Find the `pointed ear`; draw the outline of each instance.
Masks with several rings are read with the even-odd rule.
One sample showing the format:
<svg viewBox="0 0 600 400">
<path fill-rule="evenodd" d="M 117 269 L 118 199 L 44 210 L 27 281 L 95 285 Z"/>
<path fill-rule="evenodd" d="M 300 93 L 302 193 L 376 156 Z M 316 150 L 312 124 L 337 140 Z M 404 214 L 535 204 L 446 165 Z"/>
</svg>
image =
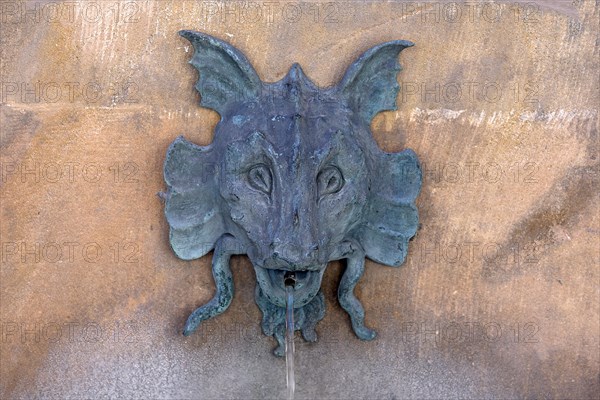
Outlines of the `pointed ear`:
<svg viewBox="0 0 600 400">
<path fill-rule="evenodd" d="M 398 266 L 403 263 L 406 256 L 409 239 L 415 235 L 418 227 L 418 214 L 414 202 L 420 190 L 421 184 L 421 170 L 415 153 L 411 150 L 405 150 L 399 153 L 380 153 L 376 158 L 376 164 L 372 180 L 370 193 L 361 228 L 359 238 L 367 257 L 379 263 L 390 266 Z"/>
<path fill-rule="evenodd" d="M 178 257 L 187 260 L 195 259 L 201 257 L 213 249 L 216 242 L 225 232 L 224 223 L 216 193 L 217 170 L 216 165 L 212 161 L 212 151 L 210 147 L 203 147 L 192 144 L 180 136 L 169 146 L 164 166 L 164 177 L 168 188 L 165 206 L 165 214 L 170 227 L 170 240 L 171 246 Z"/>
<path fill-rule="evenodd" d="M 361 116 L 364 121 L 368 124 L 377 113 L 387 110 L 396 110 L 396 98 L 400 87 L 395 77 L 401 68 L 397 60 L 399 54 L 403 49 L 413 46 L 412 42 L 401 40 L 384 43 L 370 49 L 357 59 L 347 70 L 342 80 L 338 85 L 341 95 L 352 109 Z"/>
<path fill-rule="evenodd" d="M 179 32 L 181 36 L 187 39 L 193 44 L 195 51 L 194 55 L 190 62 L 199 72 L 199 78 L 195 86 L 201 96 L 200 104 L 205 107 L 216 110 L 222 117 L 228 105 L 236 101 L 257 99 L 260 93 L 262 83 L 252 66 L 243 54 L 235 48 L 227 43 L 211 36 L 195 31 L 184 30 Z"/>
</svg>

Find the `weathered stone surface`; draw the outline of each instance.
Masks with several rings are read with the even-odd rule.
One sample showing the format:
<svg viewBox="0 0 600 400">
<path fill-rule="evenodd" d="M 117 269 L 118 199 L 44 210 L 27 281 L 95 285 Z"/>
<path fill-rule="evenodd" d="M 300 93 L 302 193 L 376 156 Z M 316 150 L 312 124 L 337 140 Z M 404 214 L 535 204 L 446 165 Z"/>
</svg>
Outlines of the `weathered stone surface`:
<svg viewBox="0 0 600 400">
<path fill-rule="evenodd" d="M 388 40 L 405 39 L 417 44 L 401 54 L 399 111 L 378 114 L 371 126 L 378 143 L 385 151 L 415 150 L 423 164 L 424 184 L 417 202 L 422 225 L 400 270 L 369 262 L 356 293 L 367 309 L 367 324 L 380 334 L 374 342 L 361 342 L 353 336 L 335 293 L 342 267 L 330 264 L 323 279 L 327 315 L 317 328 L 323 340 L 314 345 L 298 342 L 297 398 L 550 397 L 592 398 L 599 392 L 599 315 L 598 82 L 598 6 L 594 1 L 490 4 L 404 3 L 254 3 L 263 14 L 249 14 L 239 3 L 122 1 L 55 4 L 56 15 L 41 2 L 3 2 L 1 32 L 1 270 L 1 398 L 63 397 L 257 398 L 282 396 L 285 388 L 284 364 L 268 353 L 274 343 L 260 333 L 260 313 L 254 302 L 254 277 L 249 261 L 242 256 L 231 259 L 236 295 L 228 311 L 186 339 L 179 334 L 188 311 L 210 299 L 214 290 L 210 269 L 210 255 L 191 263 L 177 259 L 168 246 L 168 228 L 157 193 L 164 189 L 162 165 L 167 147 L 179 134 L 200 145 L 210 144 L 218 114 L 199 107 L 193 86 L 198 74 L 187 63 L 192 48 L 176 33 L 181 29 L 199 30 L 224 39 L 243 51 L 264 81 L 280 80 L 295 61 L 320 87 L 337 83 L 346 67 L 366 49 Z"/>
</svg>

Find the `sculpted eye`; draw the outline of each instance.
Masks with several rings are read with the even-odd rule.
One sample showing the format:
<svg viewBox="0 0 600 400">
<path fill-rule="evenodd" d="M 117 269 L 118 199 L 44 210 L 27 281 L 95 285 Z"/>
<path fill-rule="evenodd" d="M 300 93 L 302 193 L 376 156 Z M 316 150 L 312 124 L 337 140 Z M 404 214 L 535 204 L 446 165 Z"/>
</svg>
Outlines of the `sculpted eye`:
<svg viewBox="0 0 600 400">
<path fill-rule="evenodd" d="M 344 180 L 340 170 L 334 166 L 328 166 L 319 172 L 317 179 L 317 184 L 319 197 L 328 194 L 332 194 L 338 192 L 342 188 L 344 184 Z"/>
<path fill-rule="evenodd" d="M 272 176 L 270 170 L 265 164 L 259 164 L 252 167 L 248 172 L 248 181 L 251 187 L 262 192 L 266 194 L 270 194 L 272 185 Z"/>
</svg>

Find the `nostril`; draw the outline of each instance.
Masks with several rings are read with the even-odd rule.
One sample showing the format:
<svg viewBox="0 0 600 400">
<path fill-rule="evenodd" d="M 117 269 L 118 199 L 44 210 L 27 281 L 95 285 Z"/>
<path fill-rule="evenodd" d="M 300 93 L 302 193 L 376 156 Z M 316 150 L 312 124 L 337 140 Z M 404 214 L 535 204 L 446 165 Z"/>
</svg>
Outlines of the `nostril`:
<svg viewBox="0 0 600 400">
<path fill-rule="evenodd" d="M 310 258 L 314 258 L 318 256 L 319 246 L 316 244 L 310 247 L 309 248 L 309 252 L 308 250 L 307 256 Z"/>
<path fill-rule="evenodd" d="M 274 259 L 278 259 L 279 257 L 279 253 L 276 251 L 274 251 L 272 256 Z"/>
</svg>

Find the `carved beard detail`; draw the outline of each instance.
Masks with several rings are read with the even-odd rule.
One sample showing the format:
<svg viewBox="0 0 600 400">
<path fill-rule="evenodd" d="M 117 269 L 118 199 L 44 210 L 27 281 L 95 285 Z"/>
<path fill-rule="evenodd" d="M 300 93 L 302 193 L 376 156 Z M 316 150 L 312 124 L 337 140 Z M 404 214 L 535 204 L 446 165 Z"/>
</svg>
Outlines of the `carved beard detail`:
<svg viewBox="0 0 600 400">
<path fill-rule="evenodd" d="M 315 325 L 324 317 L 325 307 L 321 281 L 328 262 L 345 259 L 346 265 L 338 289 L 339 304 L 348 313 L 354 332 L 362 340 L 372 340 L 376 333 L 364 325 L 364 310 L 353 291 L 363 273 L 366 258 L 388 266 L 400 266 L 407 255 L 409 239 L 415 235 L 418 227 L 418 214 L 414 203 L 421 186 L 421 171 L 416 154 L 408 149 L 398 153 L 385 153 L 378 148 L 369 129 L 372 118 L 382 110 L 396 110 L 398 54 L 413 43 L 405 41 L 394 41 L 381 44 L 367 51 L 351 65 L 338 85 L 324 89 L 318 87 L 306 77 L 299 65 L 294 64 L 282 81 L 263 83 L 244 55 L 229 44 L 203 33 L 182 30 L 181 35 L 193 44 L 195 52 L 190 63 L 201 73 L 196 88 L 201 94 L 200 104 L 218 112 L 222 118 L 215 128 L 214 141 L 208 146 L 198 146 L 179 136 L 169 147 L 164 167 L 164 175 L 168 190 L 165 195 L 165 214 L 170 227 L 170 244 L 177 256 L 186 260 L 198 259 L 213 250 L 212 269 L 217 294 L 207 303 L 195 310 L 188 318 L 183 333 L 188 336 L 205 320 L 220 314 L 230 306 L 234 291 L 229 263 L 231 255 L 246 254 L 254 266 L 257 282 L 255 300 L 262 312 L 262 330 L 267 335 L 274 336 L 278 343 L 275 354 L 282 355 L 285 326 L 285 289 L 283 281 L 286 272 L 295 272 L 299 280 L 294 288 L 295 308 L 295 327 L 307 341 L 316 341 Z"/>
<path fill-rule="evenodd" d="M 264 334 L 268 336 L 273 336 L 279 345 L 273 351 L 275 355 L 280 357 L 284 355 L 285 350 L 286 312 L 285 308 L 276 306 L 265 297 L 259 285 L 257 285 L 255 291 L 255 300 L 263 315 L 261 326 Z M 319 290 L 316 296 L 307 304 L 299 308 L 294 308 L 294 330 L 300 330 L 304 339 L 309 342 L 316 342 L 317 336 L 315 329 L 318 322 L 324 318 L 325 314 L 325 304 L 323 292 Z"/>
</svg>

